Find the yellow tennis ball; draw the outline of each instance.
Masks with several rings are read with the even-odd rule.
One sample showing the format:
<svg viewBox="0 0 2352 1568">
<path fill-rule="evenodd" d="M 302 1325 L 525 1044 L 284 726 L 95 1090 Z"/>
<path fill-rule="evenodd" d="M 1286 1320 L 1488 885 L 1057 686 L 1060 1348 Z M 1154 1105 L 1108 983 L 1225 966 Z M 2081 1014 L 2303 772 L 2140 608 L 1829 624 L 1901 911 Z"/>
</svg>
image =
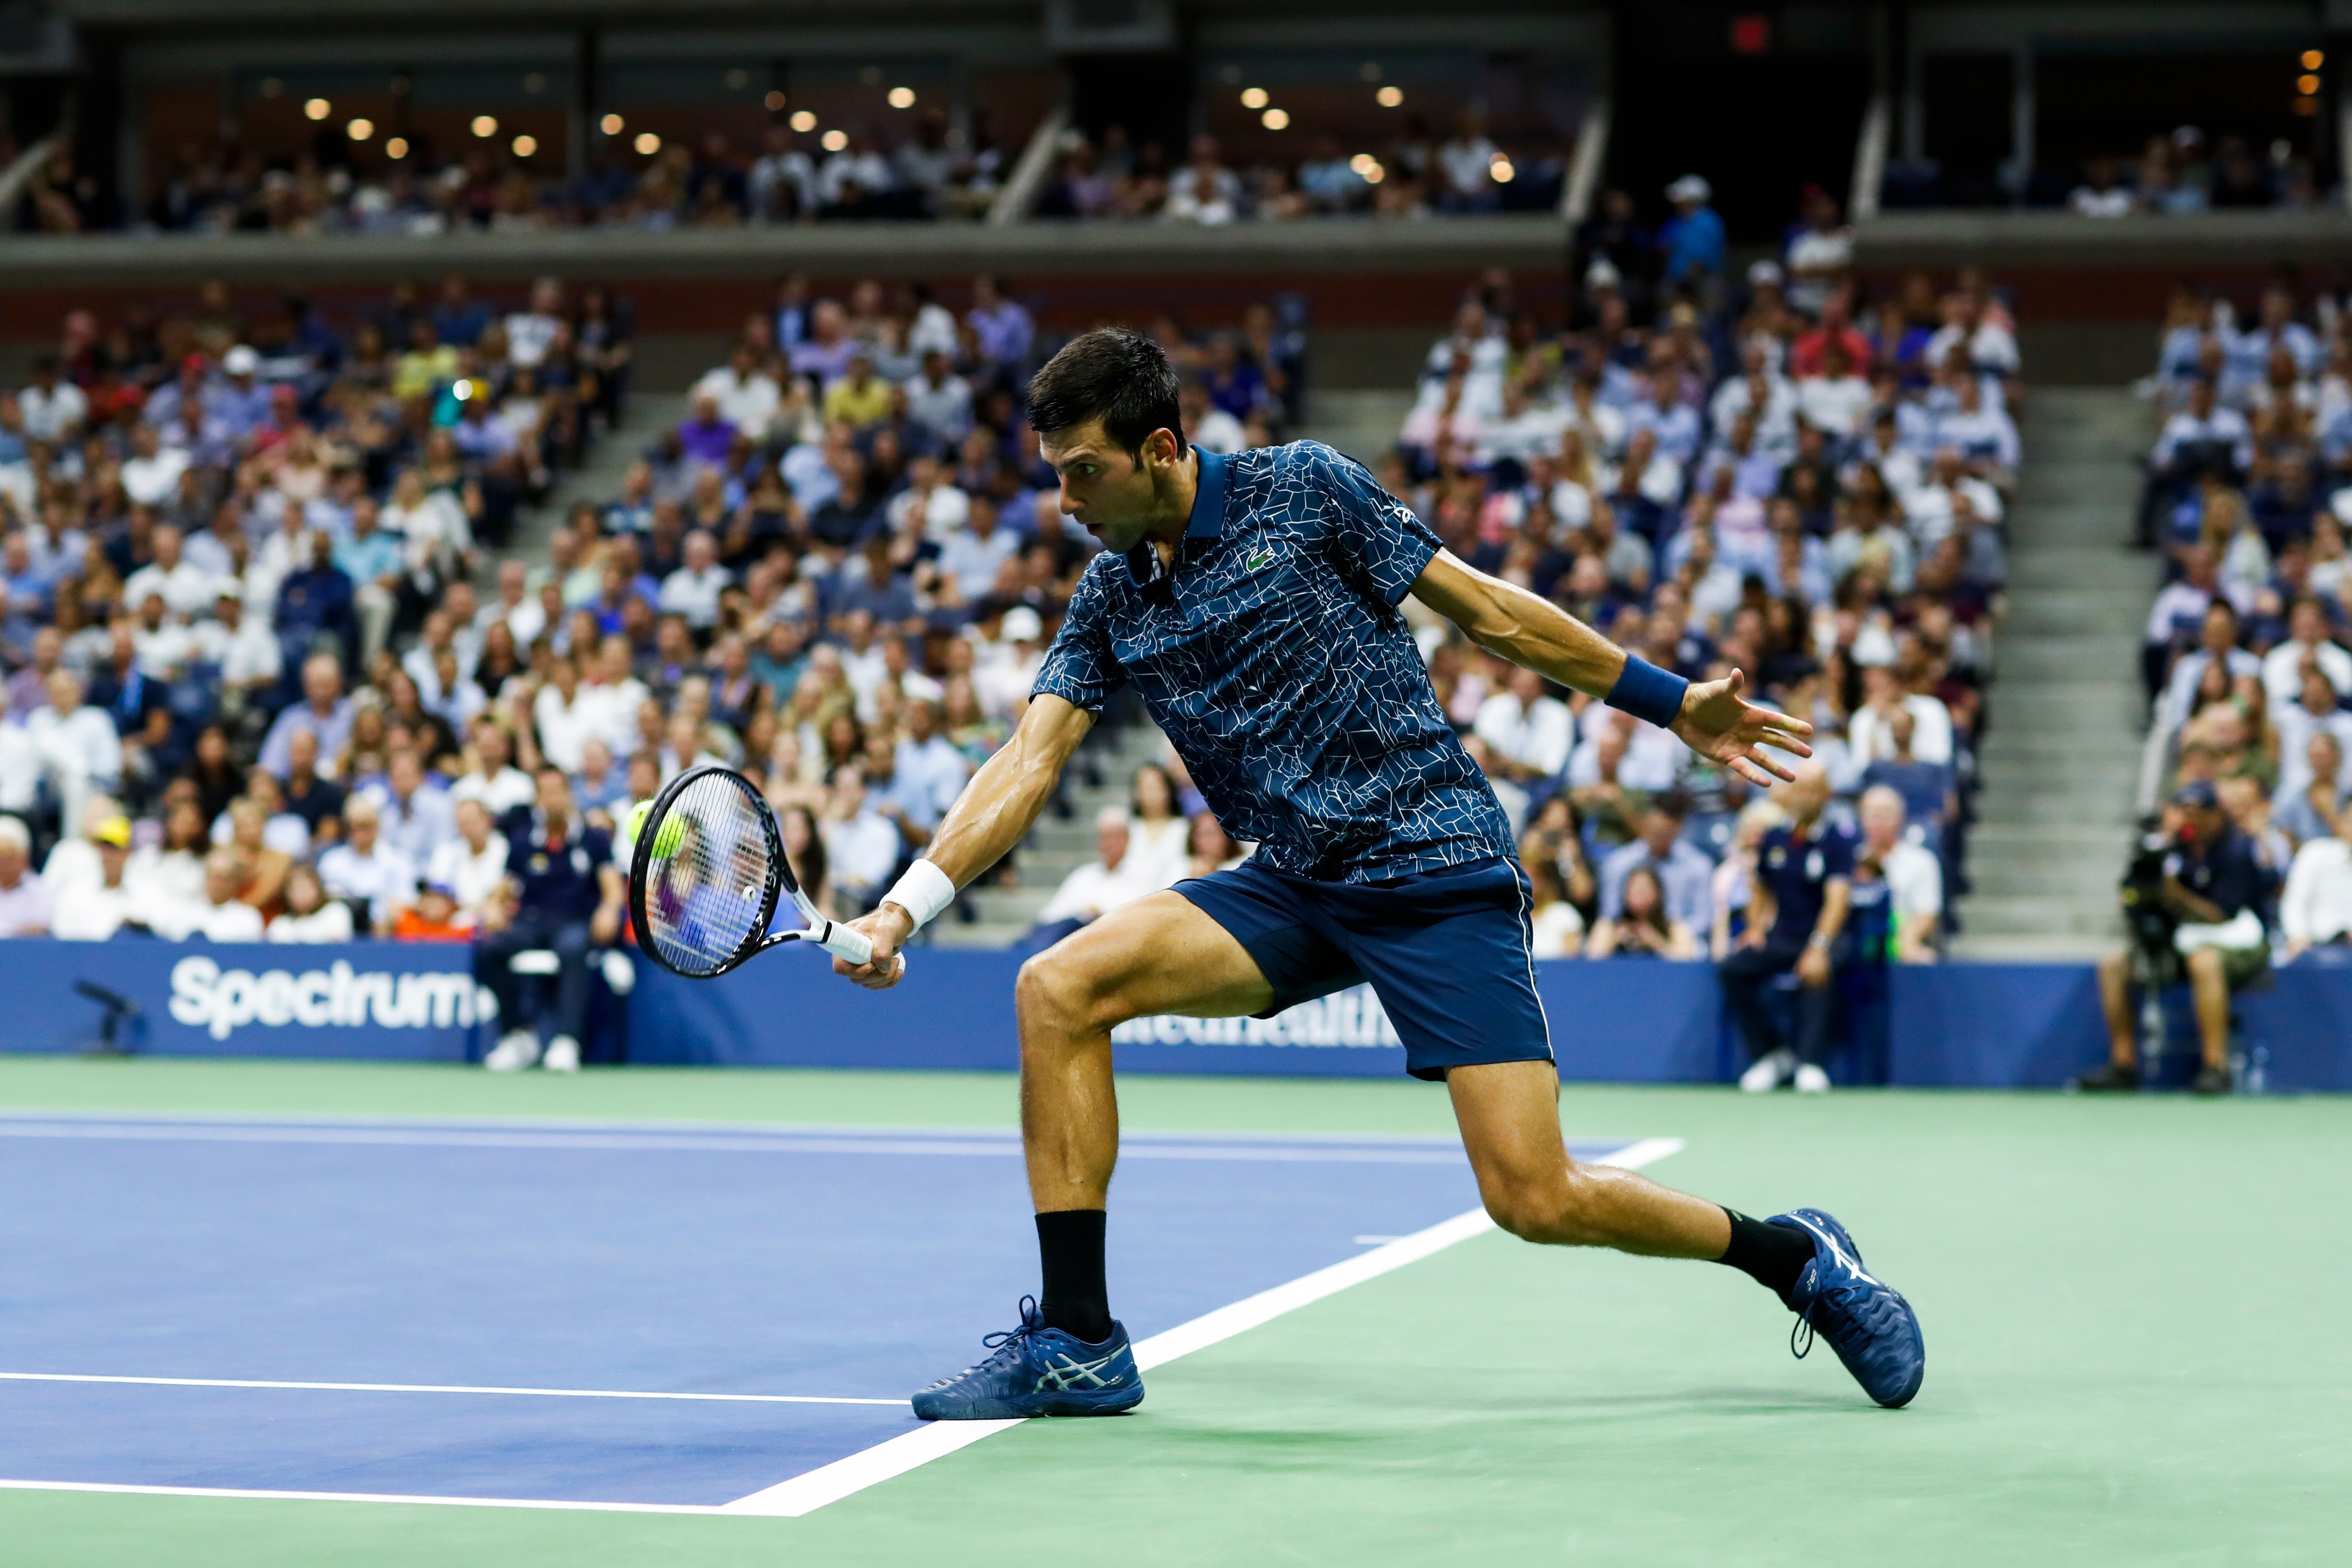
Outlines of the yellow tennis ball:
<svg viewBox="0 0 2352 1568">
<path fill-rule="evenodd" d="M 673 814 L 666 818 L 656 835 L 653 848 L 656 855 L 666 858 L 675 856 L 683 844 L 685 824 L 682 818 Z M 646 820 L 652 811 L 654 801 L 641 802 L 632 809 L 627 821 L 627 836 L 633 844 L 642 837 Z"/>
</svg>

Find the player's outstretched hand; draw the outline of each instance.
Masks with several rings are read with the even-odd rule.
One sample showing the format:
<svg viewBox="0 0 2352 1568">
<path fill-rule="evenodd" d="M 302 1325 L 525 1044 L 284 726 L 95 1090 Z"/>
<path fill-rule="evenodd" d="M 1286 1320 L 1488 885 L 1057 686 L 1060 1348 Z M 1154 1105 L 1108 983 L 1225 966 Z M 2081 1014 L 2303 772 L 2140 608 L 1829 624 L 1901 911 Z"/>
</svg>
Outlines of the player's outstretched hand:
<svg viewBox="0 0 2352 1568">
<path fill-rule="evenodd" d="M 1746 701 L 1740 695 L 1745 686 L 1742 672 L 1735 668 L 1726 679 L 1690 685 L 1671 731 L 1695 752 L 1733 770 L 1750 783 L 1768 787 L 1776 780 L 1793 780 L 1791 770 L 1764 749 L 1769 747 L 1804 758 L 1812 755 L 1806 740 L 1813 730 L 1809 722 Z"/>
<path fill-rule="evenodd" d="M 837 956 L 832 961 L 835 973 L 846 976 L 864 988 L 882 991 L 897 985 L 907 970 L 898 948 L 911 932 L 909 918 L 895 905 L 887 903 L 875 911 L 844 924 L 865 934 L 873 942 L 873 952 L 868 963 L 855 965 Z"/>
</svg>

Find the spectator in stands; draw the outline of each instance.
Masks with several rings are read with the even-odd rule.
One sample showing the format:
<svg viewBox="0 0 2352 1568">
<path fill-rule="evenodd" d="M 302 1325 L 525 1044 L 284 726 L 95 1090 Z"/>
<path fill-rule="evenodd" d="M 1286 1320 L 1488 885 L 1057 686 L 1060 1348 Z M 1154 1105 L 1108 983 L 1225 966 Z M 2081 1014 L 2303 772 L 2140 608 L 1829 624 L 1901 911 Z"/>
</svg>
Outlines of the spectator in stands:
<svg viewBox="0 0 2352 1568">
<path fill-rule="evenodd" d="M 1942 864 L 1935 853 L 1906 838 L 1905 797 L 1890 784 L 1877 784 L 1864 789 L 1858 808 L 1862 839 L 1855 851 L 1855 878 L 1884 884 L 1885 952 L 1895 961 L 1909 963 L 1935 962 L 1938 958 L 1943 911 Z M 1858 910 L 1864 895 L 1858 887 L 1854 895 Z"/>
<path fill-rule="evenodd" d="M 1622 915 L 1627 880 L 1636 870 L 1647 869 L 1661 886 L 1664 923 L 1696 933 L 1713 929 L 1712 887 L 1714 862 L 1682 837 L 1689 814 L 1689 798 L 1679 791 L 1667 790 L 1646 799 L 1637 820 L 1637 836 L 1603 857 L 1599 866 L 1600 915 L 1604 923 Z"/>
<path fill-rule="evenodd" d="M 1720 279 L 1723 272 L 1727 238 L 1722 220 L 1711 208 L 1712 186 L 1705 178 L 1693 173 L 1678 178 L 1666 187 L 1666 197 L 1675 214 L 1658 231 L 1658 243 L 1664 254 L 1663 275 L 1669 288 L 1696 286 L 1703 291 L 1707 284 Z"/>
<path fill-rule="evenodd" d="M 1788 820 L 1761 836 L 1746 936 L 1718 963 L 1726 1000 L 1752 1058 L 1740 1087 L 1751 1092 L 1768 1091 L 1793 1079 L 1800 1092 L 1822 1092 L 1830 1087 L 1824 1066 L 1834 1000 L 1831 988 L 1839 945 L 1850 908 L 1854 842 L 1852 833 L 1822 820 L 1831 794 L 1827 772 L 1818 763 L 1800 765 L 1795 781 L 1773 792 Z M 1796 981 L 1797 1021 L 1793 1044 L 1782 1044 L 1764 993 L 1784 974 Z"/>
<path fill-rule="evenodd" d="M 0 816 L 0 938 L 48 935 L 55 900 L 54 891 L 30 870 L 31 837 L 24 822 L 15 816 Z"/>
<path fill-rule="evenodd" d="M 1576 957 L 1585 942 L 1585 923 L 1580 910 L 1567 898 L 1556 859 L 1546 855 L 1527 856 L 1523 850 L 1522 859 L 1530 883 L 1529 937 L 1530 955 L 1538 960 Z"/>
<path fill-rule="evenodd" d="M 388 754 L 384 781 L 362 786 L 358 795 L 377 809 L 380 838 L 412 868 L 420 869 L 431 864 L 439 848 L 456 831 L 453 807 L 447 791 L 428 778 L 423 761 L 415 747 L 400 747 Z"/>
<path fill-rule="evenodd" d="M 2191 988 L 2203 1059 L 2192 1087 L 2200 1094 L 2227 1093 L 2233 1082 L 2227 1054 L 2230 994 L 2266 972 L 2270 950 L 2257 908 L 2275 884 L 2255 845 L 2231 821 L 2213 784 L 2194 781 L 2179 790 L 2165 817 L 2165 832 L 2179 841 L 2165 863 L 2164 902 L 2180 923 L 2176 942 Z M 2085 1090 L 2134 1089 L 2140 1082 L 2136 1037 L 2137 982 L 2128 949 L 2102 956 L 2097 972 L 2111 1049 L 2108 1064 L 2074 1080 Z"/>
<path fill-rule="evenodd" d="M 1041 951 L 1116 908 L 1164 886 L 1139 877 L 1130 863 L 1130 820 L 1125 809 L 1108 805 L 1096 817 L 1097 853 L 1096 859 L 1071 871 L 1042 910 L 1024 945 Z"/>
<path fill-rule="evenodd" d="M 76 876 L 58 888 L 50 926 L 52 935 L 65 941 L 108 941 L 127 926 L 144 931 L 146 925 L 133 888 L 124 879 L 131 856 L 131 825 L 119 815 L 99 818 L 89 830 L 89 842 L 96 847 L 96 876 Z"/>
<path fill-rule="evenodd" d="M 357 797 L 348 800 L 342 816 L 346 840 L 324 850 L 316 860 L 321 883 L 328 896 L 346 901 L 369 931 L 387 931 L 398 910 L 414 897 L 417 874 L 413 862 L 380 837 L 380 810 L 371 799 Z"/>
<path fill-rule="evenodd" d="M 2340 946 L 2352 942 L 2352 805 L 2347 805 L 2334 820 L 2330 833 L 2310 837 L 2295 853 L 2280 901 L 2279 918 L 2287 957 L 2291 962 L 2315 947 Z"/>
<path fill-rule="evenodd" d="M 297 865 L 288 878 L 285 910 L 268 921 L 266 935 L 268 942 L 285 943 L 325 943 L 347 942 L 353 939 L 354 925 L 349 905 L 340 900 L 329 900 L 316 868 L 308 865 Z"/>
<path fill-rule="evenodd" d="M 896 872 L 902 857 L 901 837 L 896 824 L 878 810 L 867 789 L 863 768 L 853 762 L 835 770 L 823 827 L 833 887 L 845 919 L 872 908 Z"/>
<path fill-rule="evenodd" d="M 148 921 L 157 935 L 171 941 L 184 941 L 195 935 L 215 942 L 259 942 L 265 938 L 265 923 L 259 911 L 238 897 L 246 875 L 239 858 L 234 848 L 215 848 L 204 858 L 202 893 L 198 898 L 168 900 L 152 906 Z"/>
<path fill-rule="evenodd" d="M 1643 865 L 1633 868 L 1622 888 L 1619 913 L 1597 921 L 1586 951 L 1589 957 L 1643 956 L 1685 960 L 1699 957 L 1697 940 L 1688 924 L 1670 917 L 1661 879 L 1654 867 Z"/>
<path fill-rule="evenodd" d="M 538 805 L 528 816 L 519 813 L 506 837 L 511 904 L 492 907 L 475 952 L 475 977 L 497 996 L 505 1034 L 484 1059 L 490 1070 L 515 1071 L 537 1064 L 560 1073 L 577 1070 L 590 1005 L 590 965 L 594 949 L 609 948 L 620 933 L 625 892 L 623 873 L 614 866 L 611 836 L 588 825 L 575 810 L 568 781 L 562 769 L 550 765 L 538 771 Z M 552 952 L 556 984 L 554 1031 L 544 1041 L 524 1023 L 518 955 L 541 950 Z"/>
</svg>

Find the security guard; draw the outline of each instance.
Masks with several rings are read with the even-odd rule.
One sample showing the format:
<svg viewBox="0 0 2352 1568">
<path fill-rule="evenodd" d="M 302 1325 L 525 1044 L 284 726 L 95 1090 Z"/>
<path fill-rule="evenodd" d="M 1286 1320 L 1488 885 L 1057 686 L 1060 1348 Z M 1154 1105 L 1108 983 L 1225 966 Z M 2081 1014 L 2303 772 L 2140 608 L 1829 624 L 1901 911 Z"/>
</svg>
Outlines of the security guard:
<svg viewBox="0 0 2352 1568">
<path fill-rule="evenodd" d="M 510 813 L 507 820 L 509 909 L 494 907 L 475 953 L 476 978 L 497 996 L 508 1030 L 484 1061 L 492 1070 L 518 1070 L 540 1062 L 551 1071 L 576 1071 L 588 1006 L 592 950 L 611 947 L 620 933 L 625 895 L 624 876 L 614 864 L 610 834 L 590 826 L 576 809 L 567 777 L 559 767 L 544 766 L 536 776 L 536 807 Z M 555 954 L 556 1029 L 542 1049 L 539 1034 L 521 1025 L 520 981 L 512 965 L 517 955 L 543 950 Z"/>
</svg>

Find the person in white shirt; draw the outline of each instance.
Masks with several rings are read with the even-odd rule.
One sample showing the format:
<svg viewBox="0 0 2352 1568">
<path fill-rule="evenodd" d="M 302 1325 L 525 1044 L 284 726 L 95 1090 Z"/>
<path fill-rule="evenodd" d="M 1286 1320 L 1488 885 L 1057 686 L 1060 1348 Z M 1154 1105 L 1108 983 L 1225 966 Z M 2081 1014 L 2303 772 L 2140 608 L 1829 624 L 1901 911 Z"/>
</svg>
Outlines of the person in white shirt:
<svg viewBox="0 0 2352 1568">
<path fill-rule="evenodd" d="M 1874 397 L 1868 382 L 1855 373 L 1843 345 L 1832 338 L 1822 352 L 1821 374 L 1801 378 L 1796 384 L 1797 404 L 1806 422 L 1844 441 L 1857 435 Z"/>
<path fill-rule="evenodd" d="M 24 437 L 28 440 L 55 445 L 80 429 L 88 416 L 88 398 L 78 385 L 60 378 L 58 360 L 55 354 L 44 354 L 32 361 L 30 384 L 19 393 L 16 400 Z"/>
<path fill-rule="evenodd" d="M 165 901 L 153 907 L 150 923 L 157 935 L 171 941 L 184 941 L 198 935 L 215 942 L 257 942 L 265 940 L 265 925 L 258 910 L 237 898 L 243 879 L 242 863 L 235 849 L 215 848 L 205 858 L 202 897 Z"/>
<path fill-rule="evenodd" d="M 469 796 L 459 799 L 456 810 L 457 833 L 437 848 L 427 868 L 425 880 L 451 888 L 460 910 L 479 916 L 504 882 L 509 840 L 495 829 L 492 815 L 480 798 Z M 523 805 L 528 807 L 536 798 L 535 785 Z"/>
<path fill-rule="evenodd" d="M 49 704 L 28 714 L 24 726 L 42 774 L 49 780 L 60 801 L 63 831 L 69 838 L 79 832 L 85 806 L 93 790 L 112 791 L 121 780 L 124 760 L 123 744 L 107 713 L 85 703 L 83 681 L 69 669 L 61 668 L 52 672 L 47 682 Z"/>
<path fill-rule="evenodd" d="M 2291 960 L 2315 945 L 2352 942 L 2352 802 L 2347 802 L 2335 825 L 2335 836 L 2310 839 L 2298 849 L 2290 866 L 2279 906 L 2280 924 Z"/>
<path fill-rule="evenodd" d="M 15 816 L 0 816 L 0 938 L 39 936 L 48 934 L 55 901 L 54 890 L 31 871 L 29 862 L 30 835 L 24 822 Z"/>
<path fill-rule="evenodd" d="M 1883 784 L 1864 791 L 1857 808 L 1863 836 L 1856 858 L 1873 863 L 1887 887 L 1894 918 L 1895 956 L 1902 963 L 1933 963 L 1938 958 L 1937 940 L 1943 907 L 1942 863 L 1931 850 L 1905 837 L 1906 809 L 1900 794 Z"/>
<path fill-rule="evenodd" d="M 209 613 L 219 592 L 219 581 L 184 557 L 184 536 L 177 527 L 162 523 L 151 532 L 155 559 L 151 563 L 131 573 L 122 585 L 126 604 L 136 605 L 151 594 L 160 595 L 173 615 L 185 621 Z"/>
<path fill-rule="evenodd" d="M 1226 455 L 1242 450 L 1247 444 L 1246 427 L 1232 414 L 1212 404 L 1206 387 L 1189 380 L 1179 388 L 1179 416 L 1189 442 L 1213 455 Z"/>
<path fill-rule="evenodd" d="M 95 825 L 90 834 L 100 873 L 93 879 L 73 879 L 58 889 L 50 934 L 62 941 L 107 941 L 128 924 L 144 926 L 136 889 L 125 879 L 130 857 L 131 824 L 125 819 L 115 816 Z"/>
<path fill-rule="evenodd" d="M 277 943 L 331 943 L 353 940 L 354 925 L 349 907 L 341 901 L 329 901 L 315 868 L 299 864 L 289 873 L 284 910 L 268 922 L 266 940 Z"/>
<path fill-rule="evenodd" d="M 1955 290 L 1945 300 L 1945 323 L 1930 339 L 1922 354 L 1927 364 L 1944 365 L 1955 347 L 1965 345 L 1969 364 L 1979 374 L 2005 377 L 2016 375 L 2022 363 L 2015 338 L 2006 327 L 1986 318 L 1978 297 L 1965 290 Z"/>
<path fill-rule="evenodd" d="M 844 914 L 871 908 L 897 868 L 901 853 L 901 837 L 896 825 L 875 810 L 866 789 L 863 770 L 853 763 L 836 770 L 822 828 L 831 880 Z"/>
<path fill-rule="evenodd" d="M 1514 665 L 1506 689 L 1486 698 L 1478 708 L 1473 731 L 1486 740 L 1498 765 L 1514 780 L 1528 781 L 1557 777 L 1565 767 L 1574 744 L 1574 721 L 1565 703 L 1547 694 L 1547 679 L 1538 672 Z"/>
<path fill-rule="evenodd" d="M 782 404 L 782 390 L 761 363 L 752 344 L 739 341 L 730 353 L 728 363 L 707 373 L 692 386 L 692 397 L 709 396 L 717 405 L 721 416 L 756 443 L 765 440 Z"/>
<path fill-rule="evenodd" d="M 240 587 L 231 579 L 217 587 L 211 618 L 196 622 L 188 630 L 194 657 L 215 666 L 224 690 L 248 699 L 264 688 L 274 686 L 283 673 L 283 651 L 266 617 L 247 617 Z"/>
<path fill-rule="evenodd" d="M 491 714 L 483 714 L 474 720 L 470 727 L 472 766 L 448 787 L 448 795 L 454 806 L 470 800 L 481 804 L 493 822 L 517 807 L 530 807 L 536 800 L 536 787 L 530 776 L 512 763 L 513 742 L 503 722 Z"/>
<path fill-rule="evenodd" d="M 1761 344 L 1750 343 L 1743 353 L 1744 374 L 1727 380 L 1716 391 L 1710 402 L 1710 427 L 1718 432 L 1728 431 L 1742 414 L 1756 414 L 1756 440 L 1759 449 L 1784 454 L 1793 453 L 1796 444 L 1795 421 L 1798 410 L 1797 387 L 1772 369 L 1769 352 Z"/>
<path fill-rule="evenodd" d="M 1955 732 L 1948 708 L 1933 695 L 1906 692 L 1895 670 L 1890 665 L 1872 665 L 1864 669 L 1864 703 L 1852 714 L 1847 741 L 1853 757 L 1864 766 L 1873 760 L 1895 758 L 1898 751 L 1885 716 L 1897 708 L 1909 711 L 1915 721 L 1912 760 L 1941 766 L 1954 762 Z"/>
<path fill-rule="evenodd" d="M 2330 783 L 2339 789 L 2352 784 L 2352 713 L 2338 706 L 2334 688 L 2316 667 L 2305 670 L 2303 692 L 2294 706 L 2272 708 L 2271 716 L 2277 733 L 2279 752 L 2276 798 L 2283 802 L 2305 793 L 2313 780 L 2313 741 L 2324 735 L 2335 741 L 2337 764 Z"/>
<path fill-rule="evenodd" d="M 1966 472 L 1958 450 L 1943 447 L 1936 451 L 1927 478 L 1903 498 L 1906 524 L 1923 556 L 1954 531 L 1960 504 L 1955 498 L 1965 494 L 1967 507 L 1975 518 L 1998 526 L 2003 516 L 2003 506 L 1998 490 L 1987 480 Z"/>
<path fill-rule="evenodd" d="M 2339 696 L 2352 696 L 2352 654 L 2330 639 L 2325 609 L 2316 598 L 2306 595 L 2295 600 L 2289 614 L 2289 637 L 2263 658 L 2262 677 L 2265 692 L 2273 710 L 2290 706 L 2300 699 L 2304 686 L 2302 668 L 2306 656 L 2315 659 L 2332 689 Z"/>
<path fill-rule="evenodd" d="M 142 421 L 133 426 L 131 435 L 131 455 L 121 463 L 121 476 L 125 492 L 134 503 L 159 507 L 171 499 L 191 464 L 190 454 L 181 447 L 163 447 L 157 428 Z"/>
<path fill-rule="evenodd" d="M 580 767 L 583 745 L 591 736 L 607 733 L 605 702 L 581 683 L 579 664 L 573 657 L 558 654 L 551 661 L 548 679 L 532 700 L 532 717 L 541 752 L 553 763 L 573 773 Z"/>
<path fill-rule="evenodd" d="M 923 353 L 921 374 L 904 384 L 908 419 L 944 449 L 959 445 L 972 425 L 972 394 L 970 385 L 954 373 L 951 351 L 934 347 Z"/>
<path fill-rule="evenodd" d="M 1131 824 L 1125 809 L 1108 805 L 1097 816 L 1097 859 L 1072 869 L 1041 911 L 1029 939 L 1032 945 L 1045 946 L 1122 905 L 1156 889 L 1138 879 L 1128 864 Z"/>
<path fill-rule="evenodd" d="M 344 812 L 347 841 L 330 847 L 318 858 L 318 871 L 328 895 L 366 906 L 372 929 L 387 931 L 398 909 L 413 900 L 417 881 L 415 864 L 380 839 L 380 814 L 373 801 L 360 795 L 348 802 Z"/>
<path fill-rule="evenodd" d="M 992 593 L 1006 563 L 1019 557 L 1023 547 L 1019 536 L 1001 525 L 994 502 L 986 498 L 975 498 L 968 503 L 968 524 L 949 536 L 935 563 L 938 574 L 933 588 L 934 602 L 948 606 L 969 605 Z"/>
<path fill-rule="evenodd" d="M 509 363 L 520 369 L 541 365 L 561 335 L 568 330 L 562 316 L 562 286 L 557 279 L 543 277 L 533 283 L 529 310 L 507 314 L 504 320 Z"/>
<path fill-rule="evenodd" d="M 662 582 L 657 605 L 664 614 L 682 616 L 690 626 L 702 631 L 716 626 L 719 618 L 721 595 L 732 580 L 729 572 L 718 563 L 716 542 L 707 531 L 697 529 L 686 534 L 683 550 L 683 564 Z"/>
<path fill-rule="evenodd" d="M 1190 820 L 1180 814 L 1173 784 L 1165 768 L 1149 762 L 1138 769 L 1131 787 L 1128 853 L 1122 868 L 1137 884 L 1150 891 L 1171 885 L 1187 875 L 1192 836 Z"/>
</svg>

